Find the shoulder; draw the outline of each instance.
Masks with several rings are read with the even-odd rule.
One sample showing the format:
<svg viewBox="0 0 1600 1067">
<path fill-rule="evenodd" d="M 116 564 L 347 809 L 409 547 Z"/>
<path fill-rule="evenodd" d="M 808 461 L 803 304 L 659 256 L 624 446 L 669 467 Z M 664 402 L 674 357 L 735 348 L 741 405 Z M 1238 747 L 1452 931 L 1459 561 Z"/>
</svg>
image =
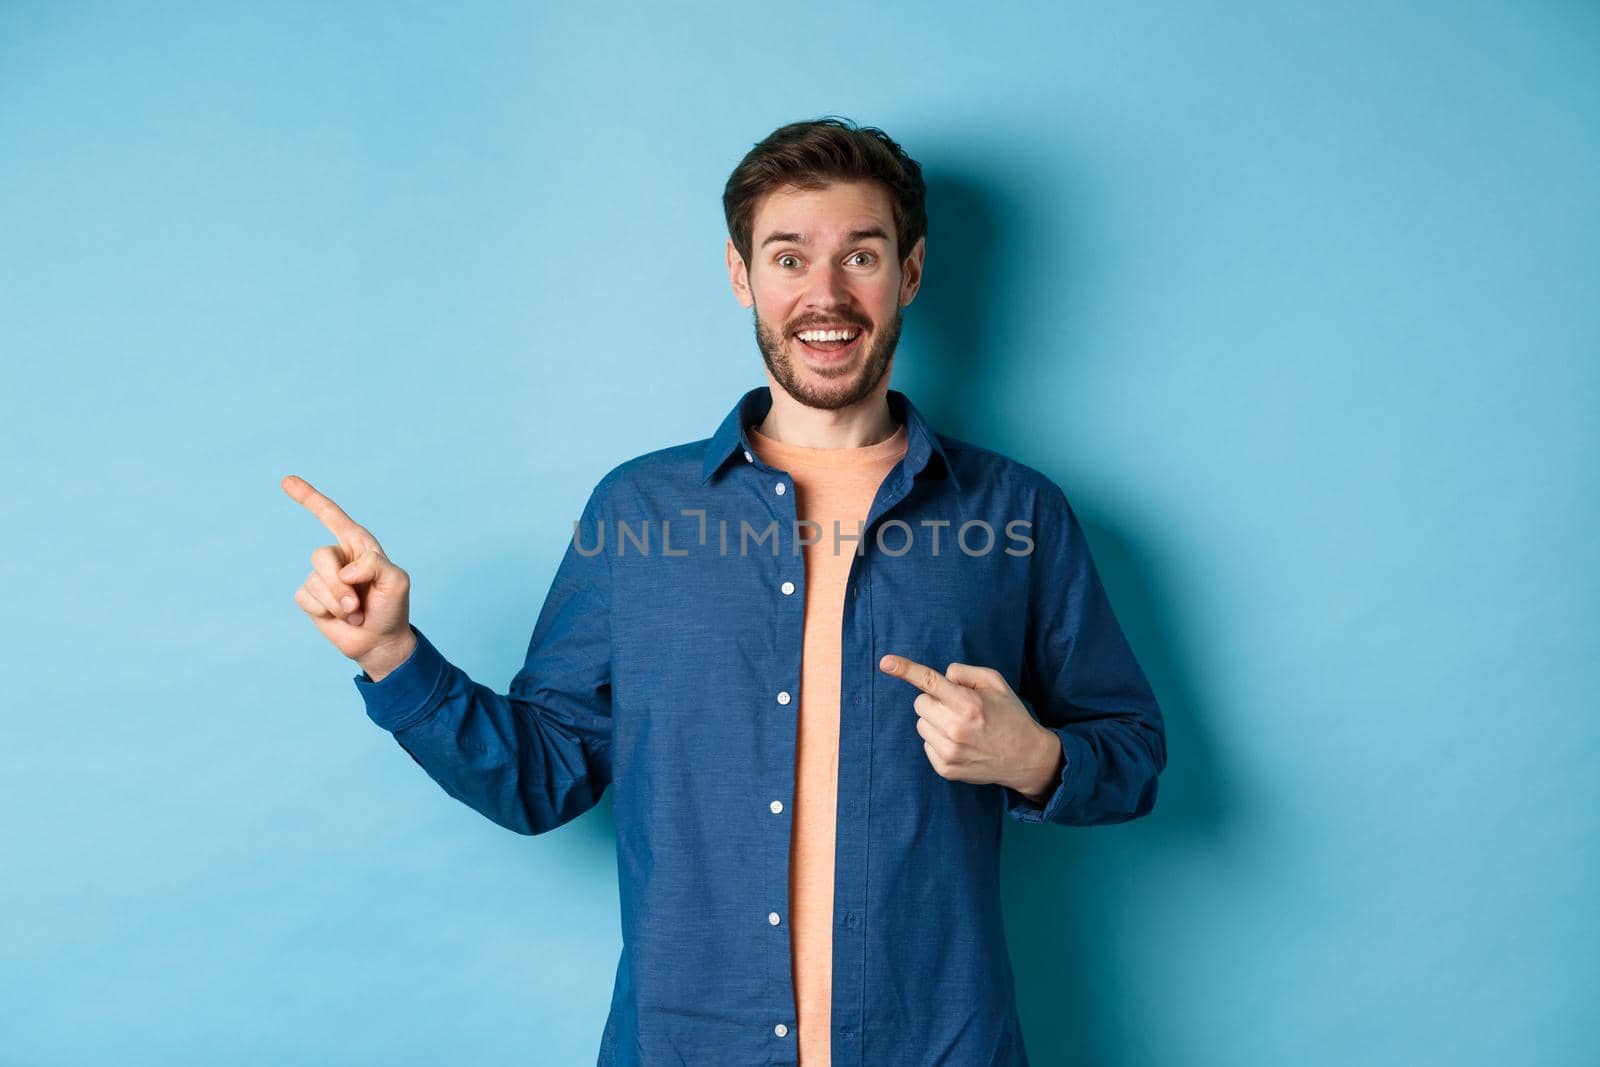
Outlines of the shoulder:
<svg viewBox="0 0 1600 1067">
<path fill-rule="evenodd" d="M 590 506 L 606 511 L 632 511 L 648 500 L 659 506 L 672 505 L 693 494 L 702 481 L 706 451 L 711 439 L 703 438 L 661 448 L 635 456 L 614 465 L 597 481 L 591 494 Z"/>
<path fill-rule="evenodd" d="M 1004 500 L 1008 503 L 1048 513 L 1066 509 L 1067 504 L 1064 490 L 1043 471 L 993 449 L 941 433 L 936 436 L 962 488 L 963 495 L 976 495 L 983 498 Z"/>
<path fill-rule="evenodd" d="M 614 466 L 600 479 L 599 486 L 611 488 L 626 488 L 644 483 L 677 482 L 692 479 L 699 482 L 709 439 L 704 439 L 668 446 L 635 456 Z"/>
</svg>

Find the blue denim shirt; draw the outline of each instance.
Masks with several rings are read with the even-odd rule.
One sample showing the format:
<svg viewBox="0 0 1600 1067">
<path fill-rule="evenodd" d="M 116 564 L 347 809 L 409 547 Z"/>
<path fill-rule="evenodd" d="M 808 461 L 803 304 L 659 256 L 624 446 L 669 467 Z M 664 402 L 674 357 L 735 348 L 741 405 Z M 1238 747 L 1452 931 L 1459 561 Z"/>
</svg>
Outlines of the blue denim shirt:
<svg viewBox="0 0 1600 1067">
<path fill-rule="evenodd" d="M 806 577 L 801 545 L 836 533 L 798 524 L 789 475 L 760 461 L 745 433 L 772 404 L 764 386 L 746 393 L 710 438 L 649 453 L 614 467 L 590 493 L 532 633 L 525 662 L 504 696 L 467 677 L 418 631 L 414 654 L 380 681 L 355 677 L 368 712 L 447 793 L 516 833 L 545 833 L 589 810 L 612 785 L 623 941 L 598 1061 L 601 1067 L 798 1063 L 787 897 Z M 902 392 L 888 391 L 890 408 L 909 433 L 905 457 L 880 485 L 861 530 L 839 530 L 839 550 L 853 552 L 843 617 L 832 980 L 832 1060 L 836 1067 L 941 1064 L 1018 1067 L 1026 1063 L 1002 918 L 998 858 L 1004 821 L 1085 825 L 1123 822 L 1151 811 L 1166 754 L 1158 703 L 1114 616 L 1077 519 L 1060 488 L 1039 472 L 994 452 L 935 433 Z M 955 661 L 995 668 L 1061 742 L 1066 759 L 1058 781 L 1041 807 L 1008 787 L 948 781 L 933 770 L 916 727 L 915 689 L 876 667 L 889 651 L 940 669 Z"/>
</svg>

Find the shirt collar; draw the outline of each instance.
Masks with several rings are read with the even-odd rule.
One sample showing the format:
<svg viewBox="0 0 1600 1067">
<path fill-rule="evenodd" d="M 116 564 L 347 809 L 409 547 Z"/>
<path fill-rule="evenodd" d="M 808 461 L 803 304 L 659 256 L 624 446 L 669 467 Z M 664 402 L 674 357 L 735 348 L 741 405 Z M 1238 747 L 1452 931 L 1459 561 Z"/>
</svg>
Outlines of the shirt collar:
<svg viewBox="0 0 1600 1067">
<path fill-rule="evenodd" d="M 704 456 L 702 485 L 710 481 L 734 454 L 755 454 L 745 430 L 763 420 L 772 402 L 770 386 L 759 386 L 745 393 L 723 420 L 707 444 Z M 893 418 L 907 427 L 907 451 L 900 465 L 907 476 L 915 477 L 931 464 L 938 474 L 948 477 L 953 487 L 959 492 L 960 486 L 946 453 L 935 432 L 904 393 L 890 388 L 885 395 Z"/>
</svg>

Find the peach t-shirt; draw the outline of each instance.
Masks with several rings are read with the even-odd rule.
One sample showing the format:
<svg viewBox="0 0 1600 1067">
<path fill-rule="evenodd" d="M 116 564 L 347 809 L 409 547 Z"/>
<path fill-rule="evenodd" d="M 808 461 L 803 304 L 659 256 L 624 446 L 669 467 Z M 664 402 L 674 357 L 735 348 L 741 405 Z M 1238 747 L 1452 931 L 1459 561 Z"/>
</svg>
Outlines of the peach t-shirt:
<svg viewBox="0 0 1600 1067">
<path fill-rule="evenodd" d="M 792 801 L 789 911 L 800 1064 L 804 1067 L 830 1067 L 832 939 L 843 609 L 846 585 L 858 541 L 842 539 L 834 551 L 833 524 L 837 520 L 841 535 L 856 535 L 883 480 L 905 455 L 908 438 L 903 424 L 884 442 L 860 447 L 828 449 L 799 446 L 773 440 L 752 427 L 747 431 L 753 448 L 769 466 L 788 472 L 794 485 L 797 519 L 819 524 L 821 540 L 803 548 L 806 579 L 794 797 Z M 808 539 L 819 538 L 818 528 L 803 528 Z"/>
</svg>

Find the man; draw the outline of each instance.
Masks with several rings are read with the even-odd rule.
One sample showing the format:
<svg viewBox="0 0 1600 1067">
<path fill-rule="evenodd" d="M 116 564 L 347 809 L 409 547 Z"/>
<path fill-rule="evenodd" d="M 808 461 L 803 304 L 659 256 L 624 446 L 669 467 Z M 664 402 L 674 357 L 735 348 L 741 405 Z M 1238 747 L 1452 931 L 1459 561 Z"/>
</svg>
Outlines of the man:
<svg viewBox="0 0 1600 1067">
<path fill-rule="evenodd" d="M 598 1064 L 1026 1065 L 1000 906 L 998 858 L 1003 819 L 1082 825 L 1124 822 L 1151 811 L 1166 750 L 1161 712 L 1109 606 L 1075 513 L 1050 479 L 999 454 L 933 432 L 906 396 L 887 387 L 903 314 L 919 287 L 926 246 L 921 168 L 881 131 L 827 118 L 784 126 L 751 149 L 725 187 L 729 281 L 742 306 L 752 309 L 768 385 L 745 393 L 710 438 L 642 455 L 611 470 L 591 492 L 533 631 L 525 662 L 503 696 L 467 678 L 408 620 L 408 575 L 334 503 L 292 475 L 283 488 L 332 528 L 340 543 L 320 548 L 296 599 L 321 631 L 364 670 L 355 680 L 369 713 L 451 795 L 520 834 L 545 833 L 586 811 L 613 785 L 624 940 Z"/>
</svg>

